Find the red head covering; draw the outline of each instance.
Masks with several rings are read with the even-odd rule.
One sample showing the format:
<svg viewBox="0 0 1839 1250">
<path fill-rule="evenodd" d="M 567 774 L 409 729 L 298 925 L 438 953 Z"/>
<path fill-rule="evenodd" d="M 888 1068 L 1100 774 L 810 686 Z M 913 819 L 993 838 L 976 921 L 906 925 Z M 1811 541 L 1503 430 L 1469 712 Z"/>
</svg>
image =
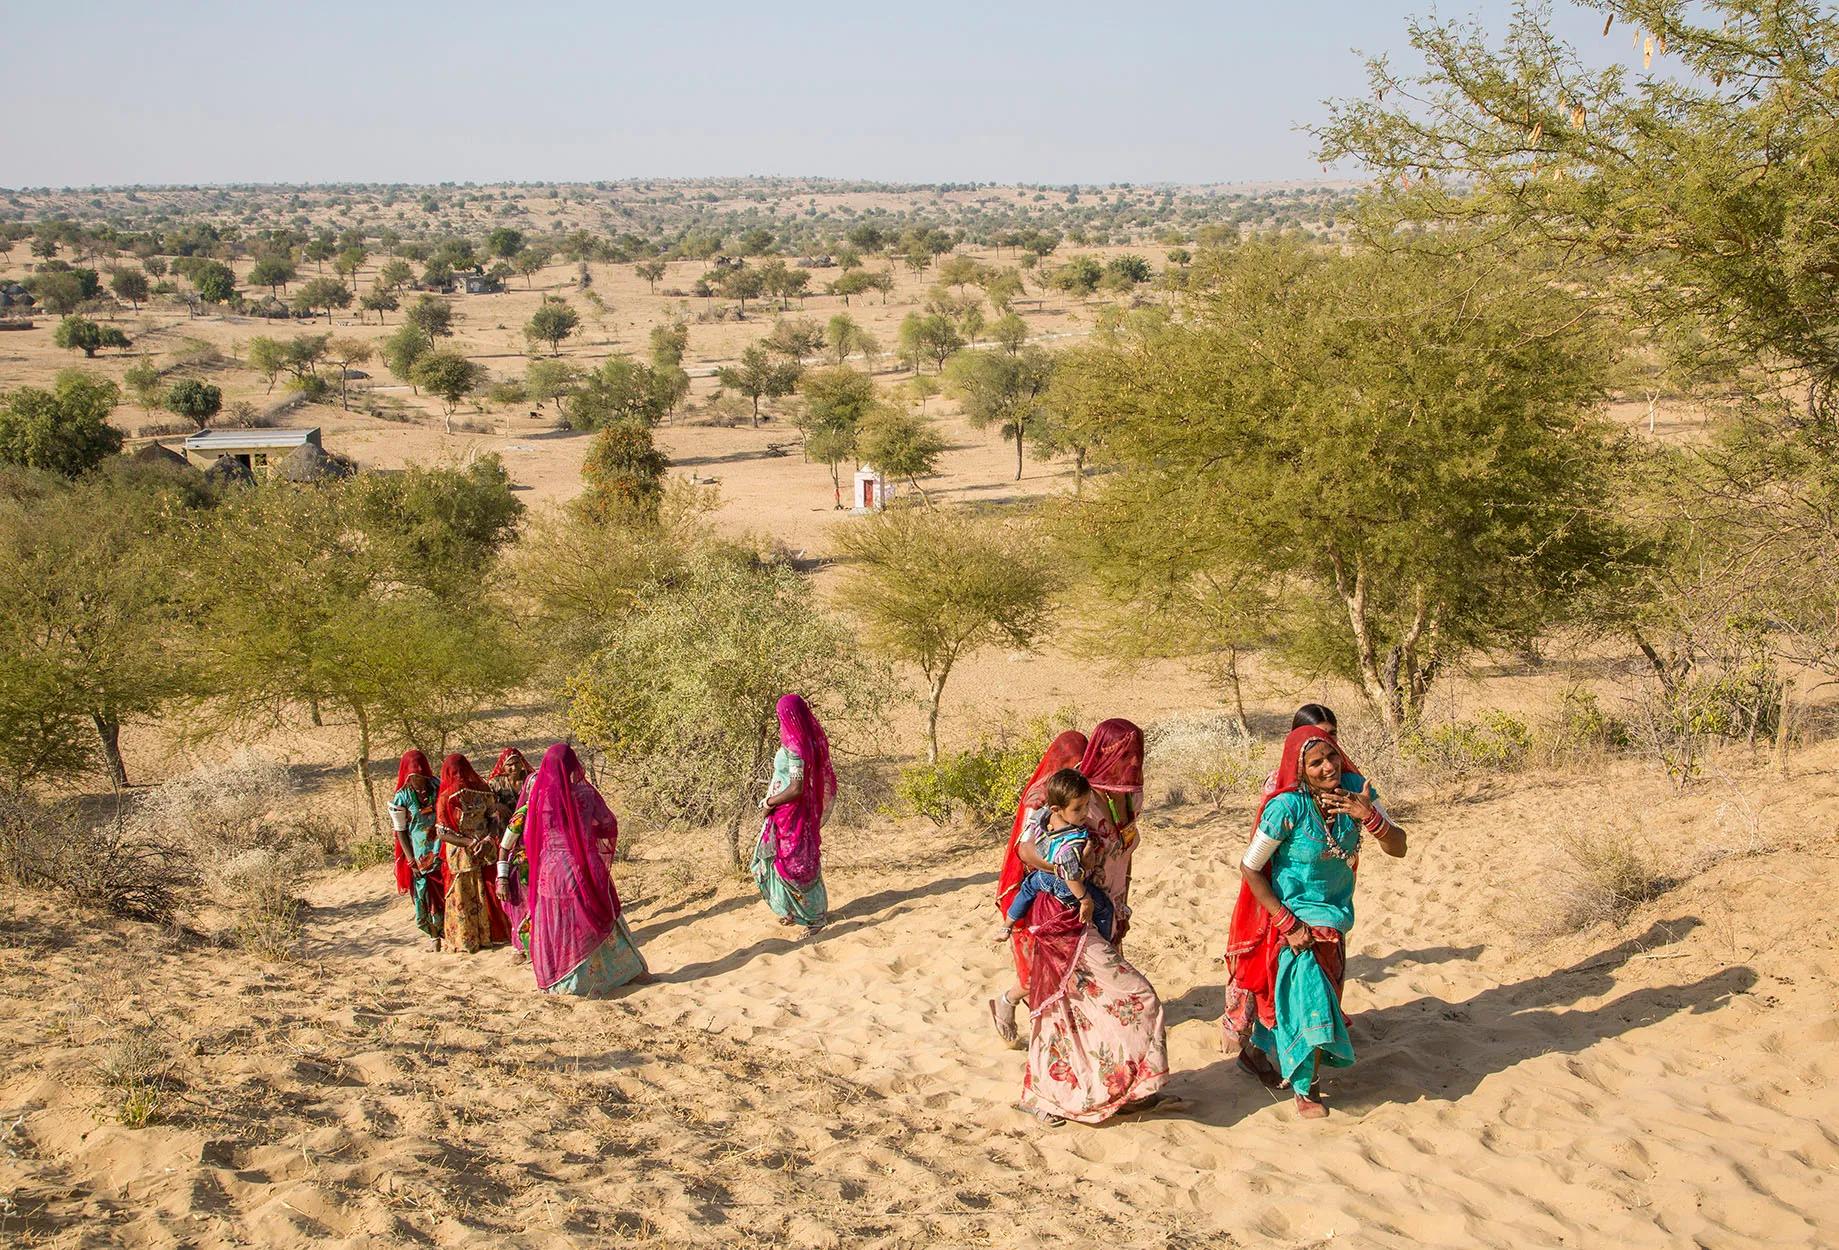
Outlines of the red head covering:
<svg viewBox="0 0 1839 1250">
<path fill-rule="evenodd" d="M 437 823 L 450 829 L 458 829 L 461 822 L 459 812 L 453 801 L 454 797 L 462 791 L 488 792 L 488 786 L 463 754 L 453 753 L 444 758 L 441 772 L 439 790 L 435 808 Z"/>
<path fill-rule="evenodd" d="M 1107 719 L 1095 727 L 1078 768 L 1094 788 L 1115 793 L 1139 791 L 1143 788 L 1144 743 L 1141 729 L 1126 719 Z"/>
<path fill-rule="evenodd" d="M 507 747 L 502 750 L 491 770 L 487 775 L 487 780 L 494 780 L 507 773 L 512 763 L 520 766 L 527 777 L 532 771 L 526 758 L 517 748 Z"/>
<path fill-rule="evenodd" d="M 413 776 L 423 776 L 433 780 L 434 774 L 425 753 L 418 749 L 411 748 L 400 757 L 395 792 L 400 792 Z M 401 840 L 392 838 L 396 884 L 400 894 L 410 891 L 413 879 L 413 866 L 402 850 Z"/>
<path fill-rule="evenodd" d="M 1069 729 L 1058 735 L 1052 742 L 1020 795 L 999 879 L 996 901 L 999 912 L 1006 916 L 1007 909 L 1027 870 L 1016 849 L 1027 812 L 1045 802 L 1045 780 L 1063 768 L 1074 767 L 1087 751 L 1087 736 L 1078 730 Z M 1029 987 L 1033 944 L 1025 925 L 1018 925 L 1011 935 L 1011 942 L 1020 986 Z"/>
<path fill-rule="evenodd" d="M 1226 956 L 1231 982 L 1254 997 L 1261 1020 L 1269 1027 L 1275 1023 L 1271 991 L 1275 981 L 1277 957 L 1283 941 L 1272 923 L 1271 916 L 1252 894 L 1249 886 L 1243 882 L 1231 919 Z M 1254 823 L 1256 829 L 1268 804 L 1278 795 L 1305 788 L 1302 761 L 1309 744 L 1323 740 L 1341 751 L 1333 736 L 1320 726 L 1306 725 L 1293 729 L 1285 738 L 1275 780 L 1262 797 Z M 1357 771 L 1343 752 L 1341 759 L 1343 771 Z"/>
</svg>

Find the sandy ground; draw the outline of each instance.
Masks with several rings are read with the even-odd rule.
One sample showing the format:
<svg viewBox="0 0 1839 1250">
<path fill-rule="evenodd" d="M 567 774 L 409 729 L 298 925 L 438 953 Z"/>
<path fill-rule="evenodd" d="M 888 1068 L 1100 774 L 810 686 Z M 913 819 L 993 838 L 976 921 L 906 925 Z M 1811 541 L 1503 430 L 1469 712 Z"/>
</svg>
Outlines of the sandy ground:
<svg viewBox="0 0 1839 1250">
<path fill-rule="evenodd" d="M 1799 755 L 1792 785 L 1754 768 L 1685 798 L 1634 772 L 1525 778 L 1405 798 L 1413 855 L 1365 865 L 1347 992 L 1359 1062 L 1328 1085 L 1333 1116 L 1316 1126 L 1232 1070 L 1218 1054 L 1219 952 L 1247 810 L 1180 808 L 1147 816 L 1129 950 L 1168 1004 L 1175 1102 L 1095 1128 L 1042 1129 L 1007 1107 L 1019 1091 L 1020 1057 L 995 1045 L 983 1005 L 1007 969 L 987 943 L 997 851 L 944 841 L 888 867 L 885 829 L 840 832 L 828 850 L 835 922 L 815 939 L 789 939 L 737 878 L 681 868 L 686 849 L 644 835 L 619 872 L 635 933 L 660 981 L 600 1004 L 544 998 L 503 950 L 466 958 L 425 952 L 383 868 L 314 883 L 303 960 L 273 965 L 15 894 L 0 895 L 9 1053 L 0 1093 L 0 1230 L 8 1244 L 63 1246 L 581 1246 L 605 1244 L 859 1246 L 1823 1247 L 1839 1242 L 1837 955 L 1830 906 L 1839 747 Z M 1592 812 L 1630 821 L 1709 869 L 1614 926 L 1538 944 L 1521 929 L 1560 889 L 1543 870 L 1547 840 Z M 133 1028 L 156 1039 L 171 1090 L 149 1127 L 123 1127 L 102 1070 Z"/>
</svg>

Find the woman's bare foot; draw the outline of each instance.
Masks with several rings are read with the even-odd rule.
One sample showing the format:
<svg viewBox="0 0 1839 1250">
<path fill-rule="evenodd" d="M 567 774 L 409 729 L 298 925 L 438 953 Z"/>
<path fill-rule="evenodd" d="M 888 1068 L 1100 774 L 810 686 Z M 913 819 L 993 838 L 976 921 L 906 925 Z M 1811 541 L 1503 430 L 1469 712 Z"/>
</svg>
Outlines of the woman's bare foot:
<svg viewBox="0 0 1839 1250">
<path fill-rule="evenodd" d="M 442 942 L 440 938 L 436 937 L 429 939 L 429 948 L 431 951 L 438 952 L 442 949 Z"/>
<path fill-rule="evenodd" d="M 1295 1095 L 1295 1103 L 1300 1119 L 1322 1119 L 1328 1115 L 1328 1109 L 1322 1102 L 1307 1095 L 1299 1093 Z"/>
<path fill-rule="evenodd" d="M 778 919 L 778 923 L 783 926 L 792 926 L 798 923 L 793 917 L 787 916 L 783 916 Z"/>
<path fill-rule="evenodd" d="M 1014 1109 L 1021 1111 L 1036 1118 L 1046 1127 L 1055 1128 L 1063 1126 L 1067 1121 L 1063 1117 L 1038 1108 L 1028 1106 L 1019 1102 L 1014 1105 Z"/>
</svg>

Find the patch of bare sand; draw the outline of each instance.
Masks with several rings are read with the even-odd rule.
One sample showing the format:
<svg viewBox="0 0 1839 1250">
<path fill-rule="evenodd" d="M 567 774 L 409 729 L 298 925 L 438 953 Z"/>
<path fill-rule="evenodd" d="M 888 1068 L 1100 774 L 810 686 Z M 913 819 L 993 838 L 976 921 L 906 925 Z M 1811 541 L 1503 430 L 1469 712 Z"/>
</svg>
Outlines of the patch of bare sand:
<svg viewBox="0 0 1839 1250">
<path fill-rule="evenodd" d="M 1307 1126 L 1218 1055 L 1219 947 L 1247 810 L 1151 812 L 1138 862 L 1130 954 L 1163 993 L 1170 1019 L 1174 1105 L 1097 1127 L 1044 1131 L 1014 1112 L 1020 1056 L 995 1047 L 982 1003 L 1007 972 L 986 944 L 996 852 L 939 839 L 937 855 L 889 863 L 887 830 L 840 831 L 828 847 L 835 922 L 815 939 L 789 939 L 739 879 L 704 869 L 699 886 L 663 886 L 706 847 L 643 834 L 619 874 L 634 899 L 630 921 L 660 981 L 605 1004 L 546 999 L 502 951 L 461 959 L 423 951 L 384 868 L 315 882 L 304 961 L 269 967 L 12 893 L 1 899 L 4 1013 L 15 1030 L 3 1084 L 5 1235 L 16 1244 L 161 1246 L 714 1244 L 1509 1247 L 1831 1246 L 1837 1241 L 1838 963 L 1830 906 L 1839 747 L 1798 757 L 1792 790 L 1758 771 L 1683 797 L 1632 771 L 1518 779 L 1402 801 L 1414 837 L 1409 860 L 1367 856 L 1348 972 L 1357 1064 L 1330 1081 L 1331 1119 Z M 1732 854 L 1614 927 L 1529 946 L 1512 929 L 1560 891 L 1545 847 L 1583 812 L 1638 813 L 1686 861 L 1715 846 Z M 159 1121 L 136 1131 L 115 1123 L 98 1071 L 114 1038 L 135 1021 L 150 1022 L 171 1057 L 174 1091 Z"/>
</svg>

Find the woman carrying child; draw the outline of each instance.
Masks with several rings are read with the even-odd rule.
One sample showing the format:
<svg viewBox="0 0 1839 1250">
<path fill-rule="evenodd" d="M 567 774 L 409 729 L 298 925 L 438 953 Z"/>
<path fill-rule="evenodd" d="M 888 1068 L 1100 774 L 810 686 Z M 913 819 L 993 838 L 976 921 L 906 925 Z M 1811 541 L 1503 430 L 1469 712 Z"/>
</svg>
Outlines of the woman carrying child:
<svg viewBox="0 0 1839 1250">
<path fill-rule="evenodd" d="M 1045 791 L 1047 779 L 1064 768 L 1075 767 L 1084 756 L 1088 743 L 1085 733 L 1069 729 L 1055 737 L 1021 794 L 999 878 L 996 903 L 999 912 L 1005 916 L 1027 873 L 1043 869 L 1043 864 L 1024 861 L 1024 853 L 1034 856 L 1033 841 L 1047 806 Z M 1030 977 L 1033 940 L 1025 924 L 1012 926 L 1010 941 L 1016 973 L 1015 989 L 989 1001 L 997 1034 L 1008 1046 L 1021 1047 L 1014 1019 L 1014 1007 L 1025 999 Z"/>
<path fill-rule="evenodd" d="M 828 804 L 834 798 L 837 785 L 826 734 L 806 700 L 797 694 L 785 694 L 776 705 L 782 743 L 774 758 L 772 777 L 763 804 L 766 815 L 750 866 L 758 890 L 783 925 L 803 925 L 812 934 L 824 925 L 828 902 L 821 869 L 821 830 Z"/>
<path fill-rule="evenodd" d="M 1128 888 L 1129 854 L 1114 814 L 1105 823 L 1089 819 L 1094 811 L 1126 811 L 1093 783 L 1084 797 L 1090 860 L 1080 862 L 1087 897 L 1079 907 L 1066 905 L 1051 887 L 1037 891 L 1024 921 L 1034 943 L 1027 987 L 1030 1029 L 1023 1092 L 1017 1107 L 1053 1126 L 1069 1119 L 1091 1124 L 1151 1102 L 1169 1077 L 1163 1009 L 1154 988 L 1142 974 L 1123 959 L 1115 944 L 1127 913 L 1113 892 L 1114 882 Z M 1087 902 L 1096 921 L 1101 891 L 1114 910 L 1110 935 L 1081 916 Z M 1079 787 L 1068 784 L 1055 795 L 1070 800 L 1058 816 L 1070 829 L 1080 810 Z M 1095 732 L 1089 748 L 1099 745 L 1101 733 L 1109 743 L 1128 745 L 1129 735 L 1105 728 L 1129 723 L 1108 721 Z M 1119 791 L 1129 793 L 1128 775 L 1117 771 L 1106 774 Z M 1140 732 L 1134 786 L 1141 794 Z M 1129 823 L 1134 824 L 1135 799 L 1129 801 Z M 1083 871 L 1088 861 L 1097 867 L 1093 874 Z"/>
<path fill-rule="evenodd" d="M 1225 1048 L 1237 1052 L 1239 1067 L 1268 1086 L 1290 1083 L 1300 1116 L 1314 1120 L 1328 1114 L 1318 1090 L 1320 1066 L 1349 1067 L 1354 1056 L 1341 1003 L 1345 972 L 1345 939 L 1352 926 L 1355 867 L 1363 833 L 1374 837 L 1389 856 L 1406 854 L 1406 834 L 1379 808 L 1371 784 L 1360 778 L 1325 727 L 1302 724 L 1286 737 L 1275 782 L 1261 805 L 1252 842 L 1241 863 L 1242 888 L 1232 918 L 1227 954 L 1229 975 L 1223 1024 Z"/>
</svg>

